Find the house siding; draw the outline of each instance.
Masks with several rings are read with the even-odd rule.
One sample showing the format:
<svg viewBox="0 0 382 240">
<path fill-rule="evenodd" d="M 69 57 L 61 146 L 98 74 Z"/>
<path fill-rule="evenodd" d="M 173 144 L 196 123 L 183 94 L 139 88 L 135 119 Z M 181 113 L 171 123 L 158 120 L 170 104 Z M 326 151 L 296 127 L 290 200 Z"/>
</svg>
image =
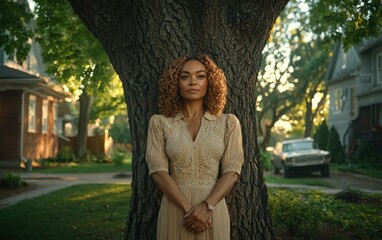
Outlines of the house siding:
<svg viewBox="0 0 382 240">
<path fill-rule="evenodd" d="M 36 132 L 32 133 L 28 131 L 28 98 L 29 100 L 28 93 L 25 98 L 26 102 L 24 112 L 25 110 L 24 125 L 24 157 L 31 159 L 38 159 L 54 157 L 57 155 L 58 147 L 58 140 L 57 135 L 53 133 L 54 129 L 53 103 L 52 101 L 49 101 L 48 110 L 48 129 L 47 133 L 42 133 L 42 106 L 43 98 L 37 96 L 36 107 Z"/>
<path fill-rule="evenodd" d="M 15 90 L 9 91 L 0 92 L 0 161 L 6 164 L 9 163 L 16 162 L 18 165 L 20 158 L 20 136 L 21 114 L 21 98 L 22 92 L 20 91 Z"/>
</svg>

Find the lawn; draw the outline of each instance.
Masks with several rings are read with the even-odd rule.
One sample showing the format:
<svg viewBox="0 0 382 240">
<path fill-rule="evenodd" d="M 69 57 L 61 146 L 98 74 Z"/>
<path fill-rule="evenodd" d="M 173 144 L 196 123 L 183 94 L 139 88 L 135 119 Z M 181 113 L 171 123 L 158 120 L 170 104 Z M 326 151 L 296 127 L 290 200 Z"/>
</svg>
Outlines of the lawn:
<svg viewBox="0 0 382 240">
<path fill-rule="evenodd" d="M 131 185 L 95 184 L 78 185 L 54 192 L 35 198 L 29 200 L 25 200 L 15 205 L 4 209 L 0 209 L 0 227 L 1 239 L 26 239 L 30 240 L 51 239 L 79 239 L 83 240 L 104 239 L 122 239 L 128 211 L 131 192 Z"/>
<path fill-rule="evenodd" d="M 130 185 L 106 184 L 91 184 L 89 185 L 77 185 L 32 199 L 23 201 L 13 206 L 0 210 L 0 225 L 1 239 L 79 239 L 83 240 L 92 239 L 122 239 L 125 226 L 131 193 Z M 348 192 L 335 199 L 336 195 L 330 195 L 314 191 L 299 191 L 271 188 L 269 194 L 269 206 L 272 212 L 274 227 L 278 239 L 378 239 L 382 234 L 382 215 L 378 214 L 382 211 L 382 196 L 356 192 Z M 354 203 L 349 203 L 343 200 L 347 200 Z"/>
</svg>

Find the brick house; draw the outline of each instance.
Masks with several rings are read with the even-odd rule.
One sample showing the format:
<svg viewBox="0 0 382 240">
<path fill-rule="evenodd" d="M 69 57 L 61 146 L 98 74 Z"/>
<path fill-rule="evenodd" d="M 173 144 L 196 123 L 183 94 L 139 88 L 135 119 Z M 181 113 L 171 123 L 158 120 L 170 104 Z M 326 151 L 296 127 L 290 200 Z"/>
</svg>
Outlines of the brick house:
<svg viewBox="0 0 382 240">
<path fill-rule="evenodd" d="M 58 150 L 58 142 L 59 138 L 65 138 L 61 135 L 62 129 L 61 122 L 69 112 L 69 108 L 65 99 L 70 97 L 69 93 L 65 92 L 63 88 L 44 76 L 44 66 L 41 59 L 40 50 L 38 45 L 32 43 L 32 47 L 31 52 L 27 60 L 21 66 L 14 61 L 13 56 L 8 56 L 0 48 L 0 168 L 19 166 L 21 162 L 27 159 L 38 159 L 56 157 Z"/>
<path fill-rule="evenodd" d="M 382 152 L 382 37 L 379 38 L 366 40 L 345 52 L 340 44 L 335 47 L 326 77 L 330 98 L 329 115 L 329 119 L 328 123 L 329 127 L 334 126 L 338 132 L 343 146 L 347 154 L 350 156 L 360 143 L 365 143 L 373 145 L 375 150 Z"/>
</svg>

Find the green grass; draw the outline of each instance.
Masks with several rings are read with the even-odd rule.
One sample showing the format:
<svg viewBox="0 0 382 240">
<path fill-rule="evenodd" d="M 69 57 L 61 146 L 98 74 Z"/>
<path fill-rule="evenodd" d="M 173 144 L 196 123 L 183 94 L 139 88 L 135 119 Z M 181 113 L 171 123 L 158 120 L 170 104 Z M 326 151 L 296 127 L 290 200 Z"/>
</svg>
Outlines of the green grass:
<svg viewBox="0 0 382 240">
<path fill-rule="evenodd" d="M 122 165 L 118 166 L 112 163 L 95 163 L 91 162 L 87 163 L 74 163 L 58 164 L 57 166 L 53 166 L 45 168 L 37 169 L 39 168 L 34 168 L 31 172 L 38 173 L 88 173 L 111 172 L 117 172 L 124 171 L 131 172 L 132 170 L 132 166 L 131 159 L 125 159 Z"/>
<path fill-rule="evenodd" d="M 54 192 L 35 198 L 23 201 L 15 205 L 4 209 L 0 209 L 0 231 L 1 239 L 26 239 L 30 240 L 51 239 L 79 239 L 83 240 L 104 239 L 123 239 L 123 235 L 128 211 L 131 193 L 131 189 L 130 185 L 110 184 L 90 184 L 88 185 L 78 185 Z"/>
<path fill-rule="evenodd" d="M 78 239 L 82 240 L 105 239 L 122 239 L 131 195 L 131 185 L 109 184 L 88 184 L 74 186 L 21 202 L 5 209 L 0 209 L 0 227 L 1 239 L 26 239 L 31 240 L 38 239 Z M 276 235 L 279 240 L 290 239 L 379 239 L 382 233 L 382 206 L 382 195 L 354 192 L 360 196 L 361 203 L 356 204 L 337 199 L 333 195 L 315 191 L 300 191 L 271 188 L 269 192 L 269 205 L 272 215 Z"/>
<path fill-rule="evenodd" d="M 265 181 L 266 183 L 285 184 L 295 184 L 304 185 L 317 186 L 328 187 L 332 187 L 329 183 L 325 181 L 320 179 L 310 178 L 284 178 L 281 176 L 267 175 L 266 177 L 265 175 Z"/>
<path fill-rule="evenodd" d="M 330 168 L 336 171 L 345 172 L 347 172 L 359 174 L 371 177 L 382 179 L 382 169 L 380 169 L 373 167 L 364 167 L 355 165 L 341 164 L 332 164 L 331 163 Z"/>
</svg>

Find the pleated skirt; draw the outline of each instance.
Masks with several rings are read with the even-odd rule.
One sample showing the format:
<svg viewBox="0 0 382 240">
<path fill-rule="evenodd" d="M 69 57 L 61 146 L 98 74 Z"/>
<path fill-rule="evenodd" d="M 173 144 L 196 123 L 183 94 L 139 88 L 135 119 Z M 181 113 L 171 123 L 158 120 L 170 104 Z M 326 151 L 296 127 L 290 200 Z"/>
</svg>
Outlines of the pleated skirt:
<svg viewBox="0 0 382 240">
<path fill-rule="evenodd" d="M 212 228 L 200 233 L 195 233 L 186 229 L 183 225 L 184 221 L 184 212 L 179 208 L 168 200 L 165 196 L 163 196 L 158 217 L 157 228 L 157 240 L 230 240 L 230 221 L 229 214 L 225 199 L 223 199 L 215 206 L 215 210 L 212 213 Z M 212 186 L 197 186 L 193 185 L 189 186 L 180 186 L 181 190 L 191 202 L 193 206 L 205 200 L 212 190 Z"/>
</svg>

